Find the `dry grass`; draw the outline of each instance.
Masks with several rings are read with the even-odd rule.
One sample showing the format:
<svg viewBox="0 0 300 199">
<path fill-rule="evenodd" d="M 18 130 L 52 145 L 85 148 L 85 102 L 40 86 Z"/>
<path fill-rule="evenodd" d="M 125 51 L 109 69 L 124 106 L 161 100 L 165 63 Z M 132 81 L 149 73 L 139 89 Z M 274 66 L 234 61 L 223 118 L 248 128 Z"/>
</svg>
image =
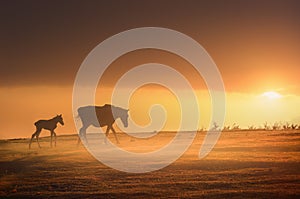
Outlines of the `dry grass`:
<svg viewBox="0 0 300 199">
<path fill-rule="evenodd" d="M 76 136 L 59 136 L 56 148 L 49 148 L 49 137 L 41 140 L 42 149 L 38 149 L 34 142 L 30 151 L 28 147 L 28 140 L 16 140 L 0 141 L 0 197 L 23 198 L 125 198 L 156 198 L 160 197 L 177 198 L 272 198 L 300 198 L 300 133 L 294 132 L 263 131 L 243 132 L 224 132 L 212 152 L 204 159 L 198 160 L 198 152 L 205 134 L 199 133 L 190 149 L 178 160 L 164 169 L 144 174 L 130 174 L 114 170 L 98 162 L 87 152 L 83 146 L 76 147 Z M 171 140 L 175 133 L 159 133 L 155 138 L 142 140 L 123 135 L 119 135 L 121 144 L 120 146 L 129 151 L 140 152 L 150 151 L 158 148 Z"/>
</svg>

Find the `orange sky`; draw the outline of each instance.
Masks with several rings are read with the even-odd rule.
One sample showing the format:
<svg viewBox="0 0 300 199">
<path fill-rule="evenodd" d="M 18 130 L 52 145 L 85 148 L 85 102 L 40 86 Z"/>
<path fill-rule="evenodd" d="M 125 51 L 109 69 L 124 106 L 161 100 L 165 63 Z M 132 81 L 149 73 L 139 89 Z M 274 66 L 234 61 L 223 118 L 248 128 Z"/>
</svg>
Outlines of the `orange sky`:
<svg viewBox="0 0 300 199">
<path fill-rule="evenodd" d="M 227 97 L 227 124 L 239 123 L 243 127 L 251 124 L 260 125 L 265 121 L 287 121 L 300 122 L 299 98 L 300 94 L 299 76 L 300 72 L 300 18 L 298 1 L 231 1 L 190 1 L 186 2 L 178 1 L 104 1 L 85 4 L 81 2 L 73 1 L 71 6 L 68 2 L 53 2 L 44 3 L 36 1 L 16 2 L 6 1 L 0 9 L 2 16 L 2 28 L 1 35 L 4 48 L 1 48 L 0 87 L 1 96 L 0 101 L 1 115 L 0 138 L 23 137 L 29 137 L 34 130 L 33 122 L 41 118 L 48 118 L 60 113 L 64 114 L 67 125 L 56 130 L 60 133 L 74 133 L 74 126 L 71 114 L 72 98 L 72 86 L 78 69 L 83 60 L 92 49 L 102 41 L 112 35 L 131 28 L 149 26 L 165 27 L 185 33 L 197 41 L 206 49 L 217 65 L 223 78 Z M 173 54 L 157 50 L 142 50 L 129 53 L 119 58 L 112 64 L 99 85 L 100 97 L 97 95 L 97 103 L 101 104 L 109 102 L 109 91 L 124 72 L 137 65 L 150 62 L 158 62 L 171 66 L 187 77 L 196 91 L 204 116 L 200 122 L 200 126 L 209 123 L 210 102 L 206 87 L 200 75 L 195 75 L 195 70 L 184 60 Z M 160 97 L 151 100 L 165 103 L 166 98 L 172 100 L 165 90 L 148 87 L 144 89 L 143 95 L 153 94 L 154 90 Z M 267 91 L 276 91 L 284 96 L 275 100 L 261 98 L 261 94 Z M 132 116 L 146 123 L 145 111 L 138 107 L 139 111 L 134 111 Z M 174 114 L 167 127 L 171 129 L 177 125 L 178 116 Z M 135 94 L 136 106 L 140 106 L 141 96 L 140 91 Z M 106 90 L 105 95 L 101 94 L 101 89 Z"/>
</svg>

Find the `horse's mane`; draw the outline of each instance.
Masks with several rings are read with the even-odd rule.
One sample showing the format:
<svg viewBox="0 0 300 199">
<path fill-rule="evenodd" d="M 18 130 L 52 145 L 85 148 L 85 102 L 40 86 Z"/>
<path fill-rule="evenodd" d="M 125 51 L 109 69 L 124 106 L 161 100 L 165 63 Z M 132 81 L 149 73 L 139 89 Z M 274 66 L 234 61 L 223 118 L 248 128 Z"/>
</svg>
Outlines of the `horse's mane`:
<svg viewBox="0 0 300 199">
<path fill-rule="evenodd" d="M 57 116 L 55 116 L 51 119 L 54 119 L 58 117 L 58 114 Z"/>
<path fill-rule="evenodd" d="M 57 115 L 52 118 L 53 119 L 55 119 L 60 117 L 61 116 Z"/>
</svg>

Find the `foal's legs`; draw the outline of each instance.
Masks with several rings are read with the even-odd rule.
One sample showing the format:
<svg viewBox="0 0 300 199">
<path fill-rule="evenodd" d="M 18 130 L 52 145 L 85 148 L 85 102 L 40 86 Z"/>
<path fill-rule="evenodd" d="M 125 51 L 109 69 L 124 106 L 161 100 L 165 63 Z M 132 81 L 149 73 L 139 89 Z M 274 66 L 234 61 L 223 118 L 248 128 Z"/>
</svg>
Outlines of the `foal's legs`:
<svg viewBox="0 0 300 199">
<path fill-rule="evenodd" d="M 54 145 L 56 148 L 56 133 L 54 131 L 54 139 L 55 145 Z"/>
<path fill-rule="evenodd" d="M 39 148 L 41 148 L 41 147 L 39 143 L 39 133 L 36 137 Z"/>
<path fill-rule="evenodd" d="M 52 143 L 53 135 L 53 131 L 51 131 L 51 132 L 50 136 L 51 134 L 50 146 L 52 149 Z"/>
<path fill-rule="evenodd" d="M 34 135 L 33 133 L 30 141 L 29 144 L 29 149 L 31 149 L 31 145 L 32 141 L 36 135 L 35 132 Z"/>
<path fill-rule="evenodd" d="M 52 147 L 52 141 L 54 135 L 54 141 L 55 145 L 54 145 L 56 148 L 56 134 L 53 129 L 51 132 L 51 142 L 50 146 Z"/>
<path fill-rule="evenodd" d="M 29 150 L 31 148 L 31 144 L 33 139 L 35 138 L 33 137 L 36 137 L 39 148 L 41 148 L 38 140 L 38 137 L 42 129 L 36 128 L 36 132 L 32 134 L 32 135 L 29 145 Z"/>
</svg>

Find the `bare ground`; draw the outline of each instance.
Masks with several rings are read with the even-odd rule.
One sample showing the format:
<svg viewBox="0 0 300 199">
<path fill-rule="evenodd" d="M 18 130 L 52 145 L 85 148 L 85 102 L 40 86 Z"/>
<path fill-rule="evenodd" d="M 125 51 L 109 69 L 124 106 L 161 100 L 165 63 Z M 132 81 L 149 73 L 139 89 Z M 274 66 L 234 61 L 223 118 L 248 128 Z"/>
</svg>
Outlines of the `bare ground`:
<svg viewBox="0 0 300 199">
<path fill-rule="evenodd" d="M 110 168 L 100 163 L 89 154 L 82 145 L 77 148 L 76 143 L 77 136 L 58 136 L 57 148 L 49 148 L 49 138 L 41 138 L 42 150 L 34 142 L 30 151 L 28 147 L 28 140 L 0 140 L 0 198 L 300 198 L 300 132 L 269 131 L 223 132 L 215 148 L 206 158 L 199 160 L 198 153 L 205 133 L 199 133 L 190 149 L 178 160 L 164 169 L 144 174 L 132 174 L 118 171 Z M 160 133 L 153 138 L 142 140 L 129 137 L 119 133 L 120 146 L 127 150 L 143 152 L 159 148 L 172 139 L 175 133 L 169 132 Z"/>
</svg>

